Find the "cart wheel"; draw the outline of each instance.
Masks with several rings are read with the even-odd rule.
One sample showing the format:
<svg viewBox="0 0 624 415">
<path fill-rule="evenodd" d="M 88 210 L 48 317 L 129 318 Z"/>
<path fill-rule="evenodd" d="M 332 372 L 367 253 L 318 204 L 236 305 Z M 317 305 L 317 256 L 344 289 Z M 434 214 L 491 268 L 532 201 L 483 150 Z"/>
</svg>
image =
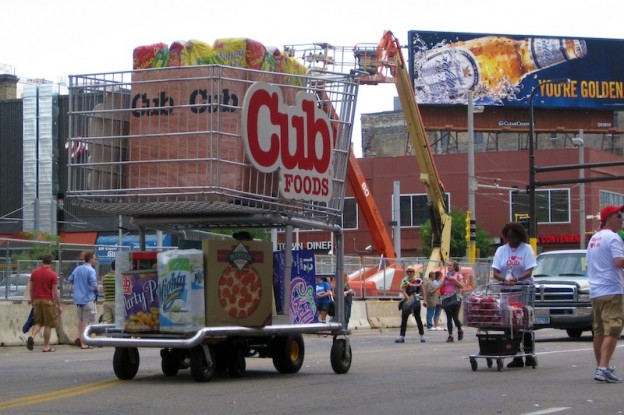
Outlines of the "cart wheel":
<svg viewBox="0 0 624 415">
<path fill-rule="evenodd" d="M 195 381 L 200 382 L 209 381 L 214 375 L 216 370 L 215 359 L 215 354 L 213 348 L 209 346 L 198 345 L 191 349 L 190 364 L 191 375 Z M 204 347 L 207 348 L 210 354 L 210 362 L 208 362 L 204 351 Z"/>
<path fill-rule="evenodd" d="M 180 368 L 180 359 L 177 350 L 169 348 L 165 349 L 161 349 L 160 353 L 161 357 L 161 368 L 164 375 L 170 377 L 175 376 L 178 372 Z"/>
<path fill-rule="evenodd" d="M 122 380 L 129 380 L 133 379 L 138 371 L 140 360 L 139 353 L 137 348 L 128 348 L 116 347 L 113 358 L 113 367 L 115 375 Z"/>
<path fill-rule="evenodd" d="M 537 368 L 538 364 L 537 358 L 534 355 L 533 357 L 531 366 L 533 369 Z"/>
<path fill-rule="evenodd" d="M 232 352 L 228 360 L 228 373 L 230 377 L 235 378 L 239 378 L 243 376 L 245 372 L 246 368 L 246 363 L 243 351 L 239 350 L 234 350 L 236 351 Z"/>
<path fill-rule="evenodd" d="M 470 358 L 470 364 L 473 371 L 477 371 L 478 367 L 478 364 L 475 358 Z"/>
<path fill-rule="evenodd" d="M 486 358 L 486 363 L 488 368 L 492 368 L 493 364 L 493 362 L 491 358 Z"/>
<path fill-rule="evenodd" d="M 497 366 L 497 370 L 500 371 L 502 371 L 503 367 L 503 359 L 497 359 L 496 362 Z"/>
<path fill-rule="evenodd" d="M 347 341 L 344 339 L 335 339 L 332 346 L 330 355 L 330 359 L 332 368 L 336 374 L 344 374 L 348 372 L 350 368 L 352 360 L 352 356 L 351 349 L 350 345 L 347 346 Z"/>
<path fill-rule="evenodd" d="M 274 338 L 272 346 L 273 352 L 272 351 L 273 364 L 276 370 L 281 373 L 295 373 L 299 371 L 303 364 L 305 351 L 303 338 L 301 334 L 291 334 L 289 335 L 279 335 Z"/>
</svg>

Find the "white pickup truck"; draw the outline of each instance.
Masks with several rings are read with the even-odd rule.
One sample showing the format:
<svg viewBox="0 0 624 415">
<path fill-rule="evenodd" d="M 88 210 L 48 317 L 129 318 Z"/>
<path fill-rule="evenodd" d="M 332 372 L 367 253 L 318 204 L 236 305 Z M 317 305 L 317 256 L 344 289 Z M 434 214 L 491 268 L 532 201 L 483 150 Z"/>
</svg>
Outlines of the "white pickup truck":
<svg viewBox="0 0 624 415">
<path fill-rule="evenodd" d="M 586 250 L 577 249 L 545 252 L 537 256 L 537 266 L 533 273 L 536 294 L 535 303 L 534 329 L 551 328 L 566 330 L 569 337 L 574 338 L 580 337 L 584 331 L 592 331 L 592 310 L 589 298 L 589 288 L 585 258 Z"/>
</svg>

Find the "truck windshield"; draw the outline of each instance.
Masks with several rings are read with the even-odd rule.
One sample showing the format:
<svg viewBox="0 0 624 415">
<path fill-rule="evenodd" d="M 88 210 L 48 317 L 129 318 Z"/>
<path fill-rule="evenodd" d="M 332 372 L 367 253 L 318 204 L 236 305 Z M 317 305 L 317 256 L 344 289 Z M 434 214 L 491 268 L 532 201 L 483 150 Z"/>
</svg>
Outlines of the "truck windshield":
<svg viewBox="0 0 624 415">
<path fill-rule="evenodd" d="M 587 277 L 587 273 L 584 253 L 563 253 L 559 254 L 538 255 L 537 259 L 537 266 L 533 273 L 534 278 L 554 276 L 560 276 L 586 278 Z"/>
</svg>

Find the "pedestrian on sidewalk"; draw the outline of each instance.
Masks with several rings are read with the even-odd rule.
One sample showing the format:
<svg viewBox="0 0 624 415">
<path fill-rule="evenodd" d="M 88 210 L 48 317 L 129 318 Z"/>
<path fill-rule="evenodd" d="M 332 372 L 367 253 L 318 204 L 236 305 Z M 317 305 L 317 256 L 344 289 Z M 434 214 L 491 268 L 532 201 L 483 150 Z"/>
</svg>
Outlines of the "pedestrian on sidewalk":
<svg viewBox="0 0 624 415">
<path fill-rule="evenodd" d="M 401 292 L 403 297 L 401 309 L 401 317 L 400 336 L 395 341 L 395 343 L 404 343 L 408 319 L 410 315 L 414 315 L 417 324 L 421 342 L 425 342 L 424 333 L 424 328 L 421 317 L 421 297 L 422 279 L 415 277 L 415 270 L 412 266 L 408 266 L 406 270 L 406 278 L 403 279 L 401 283 Z"/>
<path fill-rule="evenodd" d="M 85 344 L 82 339 L 82 335 L 88 325 L 95 322 L 96 318 L 96 294 L 99 290 L 97 280 L 96 272 L 94 267 L 96 259 L 94 252 L 86 252 L 84 255 L 84 263 L 74 269 L 68 279 L 69 283 L 73 284 L 73 301 L 77 308 L 79 342 L 81 349 L 90 349 L 91 347 Z"/>
<path fill-rule="evenodd" d="M 51 330 L 57 326 L 57 315 L 62 312 L 59 289 L 58 291 L 58 275 L 51 269 L 52 257 L 50 254 L 46 254 L 42 257 L 41 266 L 32 271 L 31 276 L 28 283 L 31 296 L 31 300 L 34 311 L 34 324 L 32 330 L 32 335 L 27 338 L 27 346 L 28 350 L 33 350 L 34 346 L 34 340 L 43 326 L 43 352 L 54 352 L 56 348 L 50 347 Z"/>
<path fill-rule="evenodd" d="M 593 344 L 594 354 L 597 366 L 594 375 L 594 380 L 609 383 L 619 383 L 623 380 L 614 374 L 614 369 L 609 365 L 624 325 L 622 310 L 623 306 L 624 284 L 623 280 L 624 256 L 624 242 L 617 232 L 622 228 L 624 206 L 607 206 L 600 211 L 601 230 L 591 237 L 587 248 L 586 257 L 587 272 L 590 289 L 590 297 L 593 313 Z"/>
</svg>

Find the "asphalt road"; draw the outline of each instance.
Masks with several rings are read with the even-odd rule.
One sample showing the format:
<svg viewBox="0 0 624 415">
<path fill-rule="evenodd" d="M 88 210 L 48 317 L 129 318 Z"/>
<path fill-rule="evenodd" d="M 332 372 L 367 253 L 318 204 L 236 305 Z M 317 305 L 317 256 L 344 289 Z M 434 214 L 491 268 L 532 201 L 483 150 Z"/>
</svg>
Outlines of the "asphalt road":
<svg viewBox="0 0 624 415">
<path fill-rule="evenodd" d="M 113 348 L 83 350 L 70 346 L 60 346 L 55 353 L 42 353 L 39 343 L 31 353 L 24 347 L 0 348 L 0 414 L 148 414 L 152 415 L 227 414 L 490 414 L 624 414 L 624 384 L 604 384 L 592 380 L 595 365 L 589 336 L 571 341 L 562 331 L 542 330 L 537 332 L 538 367 L 497 371 L 495 366 L 488 370 L 485 358 L 477 359 L 478 371 L 472 370 L 467 356 L 479 352 L 475 329 L 468 328 L 463 342 L 446 343 L 446 332 L 426 332 L 427 343 L 420 343 L 415 329 L 410 327 L 404 344 L 394 344 L 398 330 L 359 331 L 350 336 L 353 353 L 352 369 L 345 375 L 334 375 L 330 362 L 331 337 L 305 336 L 306 355 L 303 367 L 298 374 L 284 375 L 276 372 L 270 359 L 248 358 L 245 377 L 231 380 L 226 374 L 218 374 L 208 383 L 196 383 L 186 369 L 173 378 L 162 375 L 158 349 L 139 348 L 141 360 L 138 375 L 131 381 L 117 380 L 112 369 Z M 616 350 L 614 361 L 624 376 L 624 350 Z"/>
</svg>

